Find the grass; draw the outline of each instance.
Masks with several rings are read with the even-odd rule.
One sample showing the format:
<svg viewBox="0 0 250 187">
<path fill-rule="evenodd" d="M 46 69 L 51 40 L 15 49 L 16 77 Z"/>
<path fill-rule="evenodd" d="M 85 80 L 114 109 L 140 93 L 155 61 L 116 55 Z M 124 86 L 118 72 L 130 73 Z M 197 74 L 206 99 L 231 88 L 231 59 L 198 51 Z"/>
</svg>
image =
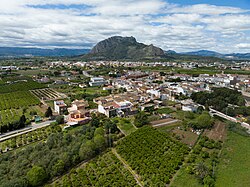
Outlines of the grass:
<svg viewBox="0 0 250 187">
<path fill-rule="evenodd" d="M 170 133 L 170 130 L 176 127 L 181 126 L 181 123 L 179 122 L 177 123 L 171 124 L 164 126 L 158 127 L 157 130 L 158 130 L 165 133 Z"/>
<path fill-rule="evenodd" d="M 174 133 L 175 137 L 181 141 L 182 142 L 190 146 L 194 146 L 194 145 L 198 138 L 198 135 L 188 130 L 187 131 L 175 128 L 175 129 L 172 130 L 172 133 Z"/>
<path fill-rule="evenodd" d="M 125 133 L 125 135 L 128 135 L 135 131 L 136 131 L 136 129 L 133 125 L 130 119 L 126 119 L 122 118 L 123 119 L 119 119 L 119 123 L 117 125 L 121 131 Z"/>
<path fill-rule="evenodd" d="M 42 69 L 36 69 L 32 70 L 21 70 L 17 71 L 17 73 L 25 76 L 31 76 L 40 74 L 43 75 L 49 74 L 51 71 L 50 70 Z"/>
<path fill-rule="evenodd" d="M 201 187 L 204 186 L 200 183 L 199 182 L 195 176 L 189 174 L 185 171 L 185 167 L 182 167 L 178 172 L 176 176 L 170 186 L 171 187 Z"/>
<path fill-rule="evenodd" d="M 250 137 L 243 136 L 238 134 L 234 132 L 228 132 L 228 137 L 224 145 L 220 159 L 220 164 L 219 162 L 216 184 L 217 187 L 225 186 L 229 187 L 238 186 L 250 186 L 250 160 L 249 162 L 250 154 Z"/>
<path fill-rule="evenodd" d="M 170 108 L 160 108 L 156 110 L 158 111 L 157 112 L 160 114 L 169 114 L 175 111 Z"/>
</svg>

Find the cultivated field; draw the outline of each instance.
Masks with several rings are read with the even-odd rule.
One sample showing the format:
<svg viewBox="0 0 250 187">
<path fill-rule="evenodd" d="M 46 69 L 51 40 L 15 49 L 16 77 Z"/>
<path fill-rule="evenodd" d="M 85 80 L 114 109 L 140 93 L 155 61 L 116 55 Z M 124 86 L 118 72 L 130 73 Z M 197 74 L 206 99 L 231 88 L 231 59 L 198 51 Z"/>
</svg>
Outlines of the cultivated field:
<svg viewBox="0 0 250 187">
<path fill-rule="evenodd" d="M 32 93 L 36 96 L 41 100 L 45 100 L 46 101 L 50 100 L 54 100 L 66 98 L 66 95 L 65 95 L 54 90 L 49 88 L 44 88 L 46 89 L 41 89 L 31 90 L 31 94 Z"/>
<path fill-rule="evenodd" d="M 0 94 L 0 110 L 13 109 L 19 109 L 19 108 L 32 106 L 40 104 L 40 101 L 28 91 L 17 91 L 19 92 L 14 92 L 10 93 Z"/>
<path fill-rule="evenodd" d="M 214 124 L 214 125 L 212 129 L 210 131 L 209 129 L 205 130 L 204 135 L 211 139 L 219 141 L 224 141 L 226 137 L 226 124 L 222 122 L 218 121 Z"/>
<path fill-rule="evenodd" d="M 70 173 L 69 175 L 66 175 L 56 182 L 50 186 L 58 187 L 69 186 L 95 186 L 120 187 L 124 186 L 129 187 L 133 187 L 138 186 L 135 179 L 133 177 L 130 173 L 118 159 L 112 152 L 109 152 L 105 154 L 100 156 L 92 161 Z"/>
<path fill-rule="evenodd" d="M 18 80 L 10 83 L 0 84 L 0 93 L 9 93 L 19 91 L 27 91 L 29 90 L 43 88 L 47 86 L 43 84 L 41 84 L 31 80 L 26 80 L 26 79 L 24 80 Z"/>
<path fill-rule="evenodd" d="M 152 128 L 153 127 L 144 126 L 128 136 L 118 142 L 118 144 L 116 148 L 118 153 L 125 159 L 130 166 L 141 178 L 145 186 L 158 186 L 156 187 L 166 186 L 179 168 L 183 161 L 185 156 L 189 151 L 187 146 L 170 138 L 165 134 L 158 131 Z"/>
</svg>

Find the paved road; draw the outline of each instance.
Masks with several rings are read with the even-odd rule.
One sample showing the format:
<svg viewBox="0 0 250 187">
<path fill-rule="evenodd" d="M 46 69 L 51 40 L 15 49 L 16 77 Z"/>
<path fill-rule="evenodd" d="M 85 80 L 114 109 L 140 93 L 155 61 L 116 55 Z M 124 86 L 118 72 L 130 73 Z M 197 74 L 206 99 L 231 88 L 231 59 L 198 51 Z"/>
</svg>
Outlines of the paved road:
<svg viewBox="0 0 250 187">
<path fill-rule="evenodd" d="M 88 71 L 84 71 L 82 72 L 84 76 L 92 78 L 90 77 L 94 77 L 87 72 Z"/>
<path fill-rule="evenodd" d="M 221 117 L 225 119 L 230 121 L 238 123 L 236 122 L 238 122 L 242 125 L 240 126 L 247 128 L 249 133 L 250 133 L 250 125 L 248 123 L 242 122 L 241 122 L 235 118 L 227 115 L 216 110 L 210 108 L 210 111 L 212 115 L 216 115 Z"/>
<path fill-rule="evenodd" d="M 32 125 L 24 128 L 22 129 L 17 130 L 5 133 L 4 134 L 0 134 L 0 142 L 19 135 L 24 134 L 28 132 L 34 131 L 34 130 L 45 127 L 50 125 L 51 122 L 55 122 L 55 120 L 49 120 L 51 121 L 46 121 L 41 123 L 35 124 L 37 123 L 32 123 Z"/>
</svg>

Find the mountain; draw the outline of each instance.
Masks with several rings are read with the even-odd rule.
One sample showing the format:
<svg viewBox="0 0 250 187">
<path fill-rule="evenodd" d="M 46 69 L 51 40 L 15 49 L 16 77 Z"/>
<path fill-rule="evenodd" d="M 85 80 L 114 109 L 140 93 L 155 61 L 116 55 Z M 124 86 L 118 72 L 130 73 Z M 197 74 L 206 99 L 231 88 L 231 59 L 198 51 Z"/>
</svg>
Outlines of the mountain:
<svg viewBox="0 0 250 187">
<path fill-rule="evenodd" d="M 177 52 L 173 50 L 168 50 L 164 52 L 166 53 L 164 54 L 170 54 L 168 55 L 177 54 Z"/>
<path fill-rule="evenodd" d="M 225 56 L 222 54 L 218 53 L 214 51 L 204 50 L 198 50 L 200 51 L 187 52 L 182 54 L 190 55 L 203 56 L 210 56 L 215 57 L 222 58 Z"/>
<path fill-rule="evenodd" d="M 250 53 L 239 53 L 223 54 L 213 51 L 205 50 L 198 50 L 200 51 L 196 51 L 183 53 L 180 54 L 191 55 L 199 56 L 210 57 L 215 57 L 224 59 L 237 60 L 250 60 Z"/>
<path fill-rule="evenodd" d="M 0 47 L 0 57 L 21 57 L 40 56 L 55 56 L 53 57 L 60 56 L 73 56 L 82 55 L 87 53 L 90 51 L 87 49 L 70 49 L 60 48 L 50 49 L 34 48 L 30 48 L 12 47 Z"/>
<path fill-rule="evenodd" d="M 134 37 L 127 37 L 115 36 L 110 38 L 109 38 L 99 42 L 93 48 L 90 52 L 90 53 L 84 56 L 85 58 L 92 59 L 106 59 L 115 60 L 128 59 L 132 60 L 151 59 L 159 59 L 163 57 L 165 57 L 165 55 L 164 51 L 160 48 L 156 47 L 153 45 L 146 45 L 142 43 L 138 43 Z"/>
</svg>

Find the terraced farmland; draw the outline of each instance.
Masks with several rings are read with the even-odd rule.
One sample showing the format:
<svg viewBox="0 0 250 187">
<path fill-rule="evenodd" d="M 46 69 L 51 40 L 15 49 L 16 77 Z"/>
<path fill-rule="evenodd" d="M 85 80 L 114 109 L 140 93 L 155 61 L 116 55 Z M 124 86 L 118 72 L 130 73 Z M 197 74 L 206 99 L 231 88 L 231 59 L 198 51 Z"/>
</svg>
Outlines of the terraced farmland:
<svg viewBox="0 0 250 187">
<path fill-rule="evenodd" d="M 32 93 L 41 100 L 54 100 L 66 98 L 66 95 L 65 95 L 54 90 L 49 88 L 47 88 L 43 89 L 31 90 Z"/>
</svg>

